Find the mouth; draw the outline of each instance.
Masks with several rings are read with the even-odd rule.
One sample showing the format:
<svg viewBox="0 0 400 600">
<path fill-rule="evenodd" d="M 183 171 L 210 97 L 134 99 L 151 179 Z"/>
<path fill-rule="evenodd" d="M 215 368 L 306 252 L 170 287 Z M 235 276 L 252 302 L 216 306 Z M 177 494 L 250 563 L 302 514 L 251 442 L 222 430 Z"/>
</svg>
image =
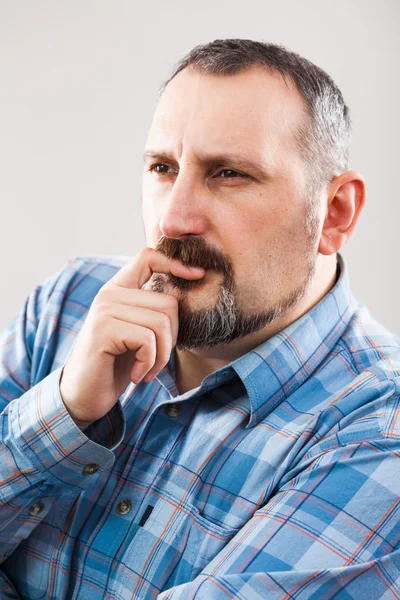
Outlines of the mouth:
<svg viewBox="0 0 400 600">
<path fill-rule="evenodd" d="M 180 292 L 193 292 L 196 290 L 203 290 L 204 287 L 208 285 L 221 280 L 222 273 L 216 271 L 211 269 L 207 269 L 203 277 L 199 279 L 193 280 L 189 280 L 181 278 L 171 275 L 167 275 L 165 279 L 166 286 L 171 286 L 172 290 L 177 290 Z"/>
<path fill-rule="evenodd" d="M 179 259 L 183 264 L 193 266 L 199 266 L 205 269 L 206 273 L 210 270 L 221 273 L 223 275 L 232 278 L 233 274 L 233 267 L 231 259 L 223 254 L 216 246 L 208 245 L 202 237 L 192 237 L 182 240 L 162 236 L 157 244 L 156 249 L 169 258 Z M 169 281 L 175 281 L 172 276 Z"/>
</svg>

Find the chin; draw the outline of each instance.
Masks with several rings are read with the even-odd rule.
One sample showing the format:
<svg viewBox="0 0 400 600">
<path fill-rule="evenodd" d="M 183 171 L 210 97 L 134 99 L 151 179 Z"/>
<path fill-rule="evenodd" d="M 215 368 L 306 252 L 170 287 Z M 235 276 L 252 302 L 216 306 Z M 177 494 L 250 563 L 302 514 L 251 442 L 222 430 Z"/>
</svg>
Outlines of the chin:
<svg viewBox="0 0 400 600">
<path fill-rule="evenodd" d="M 204 309 L 212 308 L 218 300 L 219 290 L 219 286 L 205 277 L 196 286 L 188 291 L 182 291 L 175 288 L 170 293 L 176 297 L 180 302 L 185 304 L 187 308 L 193 311 Z"/>
</svg>

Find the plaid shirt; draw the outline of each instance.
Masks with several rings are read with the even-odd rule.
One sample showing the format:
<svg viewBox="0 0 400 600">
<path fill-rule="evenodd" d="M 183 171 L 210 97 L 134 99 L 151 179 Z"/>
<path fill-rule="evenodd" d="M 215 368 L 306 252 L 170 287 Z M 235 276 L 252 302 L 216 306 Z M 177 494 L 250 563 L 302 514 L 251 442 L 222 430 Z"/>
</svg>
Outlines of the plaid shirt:
<svg viewBox="0 0 400 600">
<path fill-rule="evenodd" d="M 130 384 L 113 409 L 83 433 L 69 417 L 59 393 L 60 374 L 96 293 L 127 259 L 87 257 L 74 260 L 30 294 L 23 308 L 3 334 L 0 359 L 1 454 L 0 469 L 0 599 L 76 599 L 241 600 L 354 598 L 381 600 L 400 599 L 400 464 L 399 341 L 371 318 L 366 309 L 352 299 L 343 264 L 337 285 L 310 312 L 255 349 L 206 377 L 198 387 L 179 396 L 174 379 L 174 355 L 153 383 Z"/>
</svg>

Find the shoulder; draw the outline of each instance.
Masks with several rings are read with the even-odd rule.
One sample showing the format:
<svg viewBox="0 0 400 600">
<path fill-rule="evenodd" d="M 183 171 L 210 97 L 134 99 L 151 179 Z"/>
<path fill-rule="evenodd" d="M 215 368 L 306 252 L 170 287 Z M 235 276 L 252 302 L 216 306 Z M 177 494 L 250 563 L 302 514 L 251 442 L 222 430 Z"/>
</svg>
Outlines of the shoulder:
<svg viewBox="0 0 400 600">
<path fill-rule="evenodd" d="M 123 256 L 80 256 L 69 261 L 60 269 L 31 291 L 19 311 L 0 334 L 1 362 L 4 368 L 0 372 L 3 388 L 7 387 L 7 399 L 11 399 L 40 381 L 52 371 L 64 364 L 72 348 L 98 290 L 131 258 Z"/>
<path fill-rule="evenodd" d="M 114 276 L 117 271 L 127 262 L 133 258 L 128 256 L 107 256 L 78 256 L 68 261 L 59 271 L 48 278 L 39 286 L 42 292 L 48 297 L 55 292 L 69 294 L 75 291 L 75 294 L 81 293 L 85 296 L 90 297 L 90 291 L 93 290 L 97 293 L 98 289 Z"/>
<path fill-rule="evenodd" d="M 56 273 L 48 278 L 31 293 L 27 303 L 26 313 L 29 324 L 29 338 L 30 344 L 33 348 L 32 352 L 35 357 L 34 366 L 41 364 L 40 377 L 64 363 L 83 324 L 93 301 L 102 286 L 115 275 L 118 270 L 132 257 L 120 256 L 79 256 L 69 261 Z"/>
<path fill-rule="evenodd" d="M 113 256 L 92 255 L 88 256 L 80 256 L 72 258 L 55 273 L 47 278 L 37 289 L 47 299 L 56 294 L 60 302 L 65 297 L 75 296 L 84 302 L 90 302 L 105 283 L 114 276 L 121 267 L 133 257 L 125 256 Z"/>
<path fill-rule="evenodd" d="M 70 260 L 56 273 L 43 282 L 37 289 L 39 300 L 37 304 L 38 314 L 38 320 L 44 314 L 65 315 L 79 319 L 88 309 L 102 286 L 114 276 L 123 265 L 132 258 L 127 256 L 108 256 L 95 255 L 91 256 L 79 256 Z"/>
<path fill-rule="evenodd" d="M 354 368 L 360 375 L 364 373 L 373 374 L 379 381 L 391 380 L 398 383 L 400 375 L 400 338 L 395 333 L 391 332 L 376 320 L 364 305 L 358 305 L 348 326 L 340 340 L 339 345 L 351 360 Z"/>
<path fill-rule="evenodd" d="M 349 324 L 334 350 L 335 360 L 335 369 L 330 373 L 331 377 L 338 385 L 333 384 L 334 390 L 320 416 L 325 417 L 327 422 L 318 433 L 320 438 L 318 450 L 328 450 L 338 446 L 346 446 L 350 444 L 364 444 L 368 441 L 391 440 L 399 449 L 400 437 L 400 339 L 372 317 L 365 306 L 358 305 Z"/>
</svg>

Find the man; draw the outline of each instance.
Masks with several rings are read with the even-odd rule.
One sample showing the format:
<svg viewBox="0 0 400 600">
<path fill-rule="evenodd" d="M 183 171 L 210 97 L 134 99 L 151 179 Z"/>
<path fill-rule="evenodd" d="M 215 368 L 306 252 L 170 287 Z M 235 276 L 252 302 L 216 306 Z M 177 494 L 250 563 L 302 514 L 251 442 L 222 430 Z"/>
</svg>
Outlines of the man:
<svg viewBox="0 0 400 600">
<path fill-rule="evenodd" d="M 220 40 L 194 49 L 177 67 L 162 92 L 146 146 L 143 185 L 143 215 L 148 247 L 129 260 L 88 257 L 76 259 L 34 291 L 4 335 L 1 366 L 2 429 L 1 464 L 2 598 L 113 599 L 218 599 L 400 598 L 400 493 L 399 343 L 351 297 L 345 265 L 338 252 L 353 232 L 365 201 L 365 183 L 359 174 L 348 169 L 349 115 L 340 91 L 325 72 L 283 47 L 246 40 Z"/>
</svg>

